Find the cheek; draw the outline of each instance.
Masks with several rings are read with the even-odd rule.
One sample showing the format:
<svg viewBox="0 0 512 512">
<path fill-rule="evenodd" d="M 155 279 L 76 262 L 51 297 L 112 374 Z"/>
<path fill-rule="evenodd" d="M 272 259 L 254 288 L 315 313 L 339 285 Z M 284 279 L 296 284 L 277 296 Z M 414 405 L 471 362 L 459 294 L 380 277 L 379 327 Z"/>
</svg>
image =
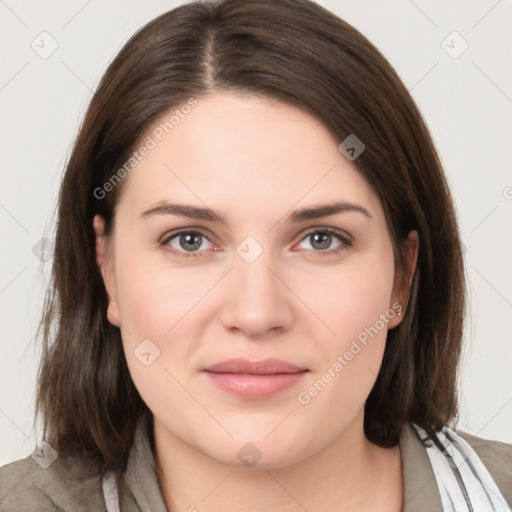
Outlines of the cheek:
<svg viewBox="0 0 512 512">
<path fill-rule="evenodd" d="M 175 374 L 182 381 L 185 365 L 180 362 L 190 360 L 197 348 L 198 337 L 194 337 L 194 326 L 198 323 L 201 309 L 206 303 L 202 301 L 219 279 L 218 269 L 199 270 L 193 266 L 176 268 L 171 268 L 162 261 L 156 262 L 144 254 L 126 250 L 116 267 L 116 284 L 117 298 L 122 327 L 122 338 L 127 361 L 134 382 L 146 402 L 150 405 L 152 399 L 158 397 L 162 391 L 162 385 L 168 385 L 172 380 L 168 372 Z M 139 356 L 150 353 L 144 357 Z"/>
<path fill-rule="evenodd" d="M 330 273 L 330 279 L 315 280 L 319 286 L 309 293 L 309 304 L 315 304 L 315 313 L 329 329 L 320 326 L 325 334 L 317 337 L 317 348 L 322 353 L 312 379 L 302 389 L 303 395 L 297 398 L 302 405 L 312 404 L 306 409 L 341 408 L 348 413 L 353 413 L 361 407 L 373 386 L 381 366 L 387 334 L 388 324 L 396 315 L 396 311 L 390 304 L 393 285 L 394 262 L 392 256 L 388 252 L 380 251 L 378 256 L 355 260 L 353 265 L 340 266 L 339 271 Z"/>
<path fill-rule="evenodd" d="M 146 260 L 140 257 L 134 252 L 123 259 L 116 269 L 118 307 L 122 325 L 122 340 L 130 375 L 143 400 L 154 413 L 161 413 L 162 403 L 171 404 L 177 402 L 172 396 L 179 391 L 169 372 L 174 372 L 171 362 L 183 360 L 186 356 L 183 352 L 188 348 L 180 343 L 174 343 L 171 348 L 163 342 L 171 336 L 176 340 L 184 339 L 187 312 L 198 299 L 198 294 L 191 292 L 194 288 L 188 279 L 180 279 L 180 272 L 174 272 L 152 265 L 148 265 Z"/>
<path fill-rule="evenodd" d="M 162 338 L 190 312 L 208 290 L 209 278 L 192 266 L 172 269 L 160 260 L 156 263 L 148 255 L 133 251 L 132 254 L 127 253 L 117 265 L 116 269 L 117 297 L 121 320 L 129 333 L 135 338 L 150 338 L 156 341 Z"/>
<path fill-rule="evenodd" d="M 307 279 L 308 283 L 304 282 L 300 292 L 302 297 L 307 297 L 307 303 L 318 317 L 322 319 L 331 332 L 330 336 L 326 336 L 326 340 L 331 340 L 326 346 L 338 349 L 342 348 L 366 328 L 375 324 L 390 308 L 393 285 L 394 265 L 392 257 L 386 251 L 380 251 L 363 258 L 354 258 L 351 262 L 318 274 L 314 279 Z M 312 282 L 316 283 L 314 287 L 310 286 Z"/>
<path fill-rule="evenodd" d="M 161 309 L 167 306 L 165 299 L 162 295 L 162 281 L 157 281 L 151 271 L 142 265 L 140 267 L 127 265 L 117 271 L 118 280 L 117 297 L 119 311 L 125 334 L 135 342 L 141 337 L 155 339 L 159 337 L 164 326 L 159 324 L 162 314 Z"/>
</svg>

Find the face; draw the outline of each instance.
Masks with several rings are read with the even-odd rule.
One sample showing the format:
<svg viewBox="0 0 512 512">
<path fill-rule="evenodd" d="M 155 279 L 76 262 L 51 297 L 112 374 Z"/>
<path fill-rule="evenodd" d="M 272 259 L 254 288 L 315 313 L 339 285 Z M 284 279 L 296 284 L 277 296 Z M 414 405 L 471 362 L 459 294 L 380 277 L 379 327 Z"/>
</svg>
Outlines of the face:
<svg viewBox="0 0 512 512">
<path fill-rule="evenodd" d="M 115 229 L 105 245 L 101 235 L 103 220 L 97 216 L 94 223 L 98 238 L 98 258 L 110 299 L 108 314 L 110 322 L 120 326 L 128 367 L 139 393 L 154 415 L 155 423 L 165 434 L 226 465 L 242 465 L 246 456 L 258 459 L 261 467 L 279 467 L 302 460 L 328 446 L 361 419 L 364 404 L 380 369 L 387 332 L 399 323 L 403 293 L 381 204 L 371 187 L 338 148 L 339 143 L 320 122 L 299 109 L 276 100 L 217 92 L 197 99 L 197 105 L 159 140 L 153 128 L 147 133 L 156 143 L 125 179 L 123 192 L 116 208 Z M 338 210 L 319 212 L 317 208 L 338 203 Z M 155 127 L 170 117 L 168 113 L 155 123 Z"/>
</svg>

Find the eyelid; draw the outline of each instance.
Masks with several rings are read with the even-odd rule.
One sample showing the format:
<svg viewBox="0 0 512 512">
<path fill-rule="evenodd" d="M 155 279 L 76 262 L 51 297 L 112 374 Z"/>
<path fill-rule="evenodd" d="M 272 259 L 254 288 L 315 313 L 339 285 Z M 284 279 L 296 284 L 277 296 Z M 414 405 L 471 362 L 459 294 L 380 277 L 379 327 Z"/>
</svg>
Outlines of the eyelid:
<svg viewBox="0 0 512 512">
<path fill-rule="evenodd" d="M 168 243 L 168 241 L 178 235 L 186 233 L 192 233 L 199 234 L 210 240 L 210 235 L 205 232 L 203 228 L 189 227 L 184 227 L 182 228 L 178 228 L 165 233 L 159 240 L 159 243 L 163 244 Z"/>
<path fill-rule="evenodd" d="M 345 231 L 338 228 L 326 226 L 315 226 L 308 229 L 303 237 L 301 241 L 309 235 L 313 233 L 321 232 L 325 232 L 337 235 L 344 239 L 348 241 L 352 241 L 352 237 Z"/>
</svg>

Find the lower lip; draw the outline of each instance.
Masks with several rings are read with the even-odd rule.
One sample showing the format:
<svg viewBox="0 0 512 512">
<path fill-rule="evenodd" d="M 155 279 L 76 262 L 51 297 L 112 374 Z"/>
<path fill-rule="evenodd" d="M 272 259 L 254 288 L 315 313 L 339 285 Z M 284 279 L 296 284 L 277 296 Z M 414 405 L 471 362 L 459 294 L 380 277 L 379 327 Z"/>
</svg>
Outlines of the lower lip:
<svg viewBox="0 0 512 512">
<path fill-rule="evenodd" d="M 299 383 L 309 371 L 303 371 L 295 373 L 258 375 L 252 374 L 217 373 L 206 371 L 206 373 L 216 386 L 229 393 L 243 398 L 252 399 L 262 399 L 276 394 Z"/>
</svg>

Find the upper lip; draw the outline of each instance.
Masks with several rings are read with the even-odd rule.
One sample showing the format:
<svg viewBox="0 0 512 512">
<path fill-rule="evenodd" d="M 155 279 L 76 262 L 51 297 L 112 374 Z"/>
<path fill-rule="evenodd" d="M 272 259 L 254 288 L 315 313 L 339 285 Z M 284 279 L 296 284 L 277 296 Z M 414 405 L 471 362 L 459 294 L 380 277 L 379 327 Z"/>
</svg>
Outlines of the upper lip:
<svg viewBox="0 0 512 512">
<path fill-rule="evenodd" d="M 228 373 L 251 374 L 261 374 L 259 375 L 272 374 L 297 373 L 307 370 L 291 363 L 277 359 L 267 359 L 259 361 L 252 361 L 242 358 L 235 359 L 229 359 L 203 369 L 215 373 Z"/>
</svg>

